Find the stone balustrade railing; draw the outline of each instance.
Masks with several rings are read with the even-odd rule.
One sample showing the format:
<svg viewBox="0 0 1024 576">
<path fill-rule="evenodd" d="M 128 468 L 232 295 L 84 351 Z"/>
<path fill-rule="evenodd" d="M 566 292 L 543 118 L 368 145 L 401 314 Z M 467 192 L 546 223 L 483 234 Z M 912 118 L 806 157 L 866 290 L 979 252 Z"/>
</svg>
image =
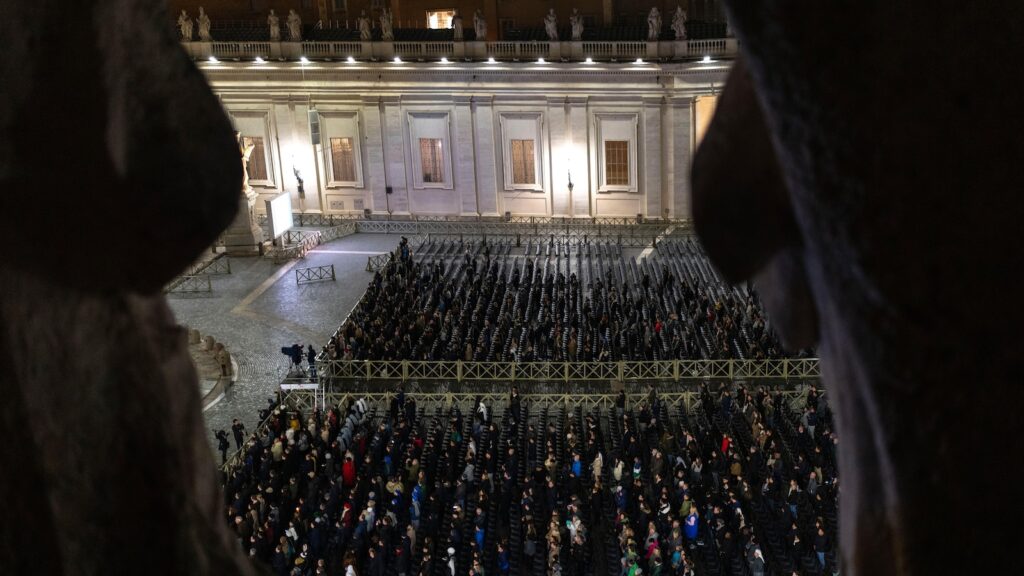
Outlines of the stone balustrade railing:
<svg viewBox="0 0 1024 576">
<path fill-rule="evenodd" d="M 220 59 L 229 60 L 299 60 L 304 57 L 311 60 L 393 61 L 395 57 L 409 61 L 436 61 L 440 59 L 486 61 L 492 57 L 496 61 L 535 61 L 540 58 L 551 61 L 584 61 L 588 58 L 598 61 L 673 60 L 728 59 L 736 57 L 738 53 L 736 38 L 722 39 L 677 41 L 589 41 L 527 42 L 509 41 L 487 42 L 481 41 L 397 42 L 375 41 L 277 42 L 252 41 L 240 42 L 183 42 L 182 46 L 191 58 L 198 60 Z"/>
</svg>

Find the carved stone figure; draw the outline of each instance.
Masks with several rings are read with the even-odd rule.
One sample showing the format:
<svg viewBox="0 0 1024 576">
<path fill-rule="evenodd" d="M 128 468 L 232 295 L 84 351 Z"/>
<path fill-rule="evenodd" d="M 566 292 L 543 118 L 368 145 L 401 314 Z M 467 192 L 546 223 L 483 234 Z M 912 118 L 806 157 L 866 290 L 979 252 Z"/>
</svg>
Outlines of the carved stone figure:
<svg viewBox="0 0 1024 576">
<path fill-rule="evenodd" d="M 380 21 L 382 36 L 382 40 L 387 41 L 394 41 L 393 24 L 393 16 L 391 12 L 388 8 L 384 8 L 380 16 Z"/>
<path fill-rule="evenodd" d="M 676 40 L 686 40 L 686 31 L 687 13 L 683 10 L 681 6 L 678 5 L 673 17 L 671 27 L 674 32 Z"/>
<path fill-rule="evenodd" d="M 198 23 L 199 39 L 204 42 L 210 42 L 212 39 L 210 32 L 211 22 L 203 7 L 199 7 Z"/>
<path fill-rule="evenodd" d="M 249 141 L 247 142 L 242 136 L 240 132 L 236 131 L 235 136 L 238 144 L 241 157 L 243 178 L 242 179 L 242 192 L 249 200 L 251 206 L 255 196 L 251 188 L 248 183 L 249 178 L 248 171 L 248 163 L 251 155 L 254 149 L 254 145 Z"/>
<path fill-rule="evenodd" d="M 257 225 L 254 207 L 259 194 L 249 185 L 248 164 L 252 153 L 255 147 L 252 141 L 242 137 L 241 133 L 236 130 L 235 135 L 238 146 L 242 167 L 242 183 L 238 214 L 225 232 L 223 237 L 228 252 L 237 254 L 244 253 L 250 253 L 263 239 L 262 229 Z"/>
<path fill-rule="evenodd" d="M 1017 243 L 1024 196 L 1010 192 L 1024 184 L 1024 144 L 1018 92 L 998 83 L 982 87 L 976 79 L 995 77 L 1024 56 L 1024 45 L 1003 40 L 1024 26 L 1024 13 L 1019 9 L 974 11 L 969 25 L 985 32 L 955 50 L 934 50 L 934 39 L 958 35 L 965 23 L 959 13 L 928 20 L 931 26 L 919 26 L 920 11 L 892 9 L 892 2 L 805 3 L 798 12 L 788 0 L 755 2 L 728 1 L 730 25 L 744 43 L 692 165 L 693 218 L 703 246 L 719 271 L 736 283 L 751 278 L 787 350 L 815 346 L 835 419 L 841 476 L 838 571 L 844 574 L 895 576 L 944 573 L 956 565 L 973 574 L 998 574 L 1017 561 L 1018 533 L 1005 527 L 1006 503 L 1018 498 L 1024 465 L 1021 414 L 1024 392 L 1016 365 L 1024 348 L 1024 306 L 999 304 L 1020 282 L 1003 271 L 1022 262 Z M 984 470 L 976 490 L 946 480 L 969 470 Z M 969 513 L 971 530 L 950 531 L 950 510 Z M 835 39 L 871 38 L 872 49 Z M 957 3 L 928 3 L 932 10 L 956 10 Z M 970 202 L 958 201 L 964 190 L 976 191 Z"/>
<path fill-rule="evenodd" d="M 572 41 L 580 41 L 581 39 L 584 27 L 582 16 L 578 14 L 578 10 L 574 8 L 569 20 L 571 25 L 572 33 Z"/>
<path fill-rule="evenodd" d="M 302 39 L 302 25 L 301 18 L 294 9 L 290 9 L 287 21 L 287 25 L 289 32 L 289 40 L 292 42 L 300 42 Z"/>
<path fill-rule="evenodd" d="M 487 23 L 480 9 L 477 9 L 473 18 L 473 22 L 476 40 L 483 41 L 487 39 Z"/>
<path fill-rule="evenodd" d="M 658 41 L 662 27 L 662 18 L 660 12 L 657 7 L 652 7 L 647 19 L 648 27 L 648 41 Z"/>
<path fill-rule="evenodd" d="M 553 8 L 551 8 L 544 19 L 545 30 L 550 41 L 558 41 L 558 28 L 557 17 Z"/>
<path fill-rule="evenodd" d="M 453 16 L 451 24 L 451 28 L 453 29 L 453 36 L 454 40 L 463 40 L 464 35 L 463 32 L 463 23 L 461 15 L 456 11 Z"/>
<path fill-rule="evenodd" d="M 246 576 L 258 574 L 223 518 L 222 497 L 202 415 L 199 383 L 188 351 L 186 330 L 177 324 L 161 288 L 211 246 L 237 211 L 241 173 L 238 151 L 226 113 L 197 66 L 188 66 L 166 2 L 92 2 L 71 4 L 46 0 L 33 3 L 4 3 L 0 68 L 0 160 L 5 185 L 21 188 L 29 183 L 49 200 L 49 216 L 61 223 L 45 235 L 32 234 L 17 198 L 5 198 L 0 216 L 4 250 L 0 258 L 0 314 L 4 331 L 0 341 L 0 431 L 6 441 L 0 486 L 8 519 L 0 523 L 0 571 L 4 574 L 131 574 L 150 562 L 154 573 L 200 576 Z M 133 239 L 97 258 L 68 248 L 77 238 L 122 233 Z M 77 186 L 62 185 L 47 136 L 58 133 L 76 143 L 74 153 L 60 156 L 66 174 L 89 174 Z M 114 14 L 122 34 L 82 22 L 104 22 Z M 55 106 L 56 99 L 75 93 L 75 106 Z M 48 50 L 10 49 L 30 46 L 46 37 Z M 59 341 L 59 353 L 38 344 Z"/>
<path fill-rule="evenodd" d="M 180 14 L 177 21 L 182 41 L 192 41 L 194 23 L 185 10 L 183 9 Z"/>
<path fill-rule="evenodd" d="M 360 39 L 363 41 L 370 41 L 372 38 L 371 26 L 370 19 L 366 15 L 365 11 L 361 11 L 360 17 L 357 20 L 358 27 L 360 32 Z"/>
<path fill-rule="evenodd" d="M 279 18 L 275 13 L 273 9 L 271 9 L 267 19 L 270 41 L 279 42 L 281 38 L 281 31 Z"/>
</svg>

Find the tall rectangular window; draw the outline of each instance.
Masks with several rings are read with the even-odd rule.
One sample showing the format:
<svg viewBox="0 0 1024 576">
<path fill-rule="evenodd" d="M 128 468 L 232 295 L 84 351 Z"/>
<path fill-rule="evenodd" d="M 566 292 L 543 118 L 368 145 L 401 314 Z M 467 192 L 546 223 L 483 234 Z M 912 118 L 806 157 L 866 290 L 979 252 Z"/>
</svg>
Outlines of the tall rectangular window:
<svg viewBox="0 0 1024 576">
<path fill-rule="evenodd" d="M 431 29 L 447 29 L 451 27 L 452 20 L 455 14 L 455 9 L 437 9 L 435 10 L 429 10 L 426 12 L 427 20 L 427 27 Z"/>
<path fill-rule="evenodd" d="M 248 176 L 250 180 L 268 180 L 267 169 L 266 154 L 264 146 L 264 141 L 262 137 L 248 136 L 243 136 L 242 139 L 243 146 L 253 145 L 253 149 L 249 157 L 249 161 L 247 167 Z"/>
<path fill-rule="evenodd" d="M 624 140 L 608 140 L 604 142 L 605 148 L 605 183 L 608 185 L 614 185 L 629 186 L 629 142 Z"/>
<path fill-rule="evenodd" d="M 424 183 L 444 183 L 443 156 L 443 143 L 441 139 L 427 138 L 420 138 L 419 141 L 420 148 L 421 166 L 423 177 L 422 179 Z"/>
<path fill-rule="evenodd" d="M 333 180 L 341 182 L 352 182 L 356 181 L 355 169 L 354 146 L 353 139 L 349 137 L 343 138 L 330 138 L 331 155 Z"/>
<path fill-rule="evenodd" d="M 513 184 L 536 184 L 535 153 L 534 140 L 518 140 L 514 139 L 510 141 L 511 147 L 511 158 L 512 166 Z"/>
</svg>

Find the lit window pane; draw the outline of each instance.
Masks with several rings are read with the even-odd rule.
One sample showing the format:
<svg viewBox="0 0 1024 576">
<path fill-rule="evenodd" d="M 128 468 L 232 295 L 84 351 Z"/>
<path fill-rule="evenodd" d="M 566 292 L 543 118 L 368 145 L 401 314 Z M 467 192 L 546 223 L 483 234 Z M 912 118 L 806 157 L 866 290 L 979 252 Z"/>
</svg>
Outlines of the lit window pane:
<svg viewBox="0 0 1024 576">
<path fill-rule="evenodd" d="M 433 10 L 427 11 L 427 27 L 433 29 L 446 29 L 451 27 L 451 22 L 454 16 L 454 9 L 443 9 L 439 10 Z"/>
<path fill-rule="evenodd" d="M 605 141 L 605 180 L 607 185 L 624 186 L 629 186 L 629 141 Z"/>
<path fill-rule="evenodd" d="M 444 183 L 443 158 L 443 144 L 441 139 L 422 138 L 419 140 L 420 146 L 421 167 L 423 176 L 422 181 L 425 183 Z"/>
<path fill-rule="evenodd" d="M 346 182 L 352 182 L 356 181 L 355 174 L 354 144 L 352 138 L 330 138 L 333 178 L 335 181 Z"/>
<path fill-rule="evenodd" d="M 513 184 L 536 184 L 535 153 L 534 140 L 511 140 L 511 156 L 513 180 Z"/>
</svg>

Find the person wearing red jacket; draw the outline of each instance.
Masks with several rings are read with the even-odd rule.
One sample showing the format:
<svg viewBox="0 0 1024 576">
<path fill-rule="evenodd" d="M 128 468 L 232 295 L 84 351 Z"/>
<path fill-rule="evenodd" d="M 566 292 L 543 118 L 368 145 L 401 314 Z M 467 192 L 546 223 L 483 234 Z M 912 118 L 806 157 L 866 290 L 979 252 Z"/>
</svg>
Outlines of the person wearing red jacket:
<svg viewBox="0 0 1024 576">
<path fill-rule="evenodd" d="M 356 470 L 352 455 L 351 453 L 346 453 L 345 460 L 342 467 L 342 473 L 343 483 L 345 488 L 350 488 L 355 485 L 356 477 Z"/>
</svg>

